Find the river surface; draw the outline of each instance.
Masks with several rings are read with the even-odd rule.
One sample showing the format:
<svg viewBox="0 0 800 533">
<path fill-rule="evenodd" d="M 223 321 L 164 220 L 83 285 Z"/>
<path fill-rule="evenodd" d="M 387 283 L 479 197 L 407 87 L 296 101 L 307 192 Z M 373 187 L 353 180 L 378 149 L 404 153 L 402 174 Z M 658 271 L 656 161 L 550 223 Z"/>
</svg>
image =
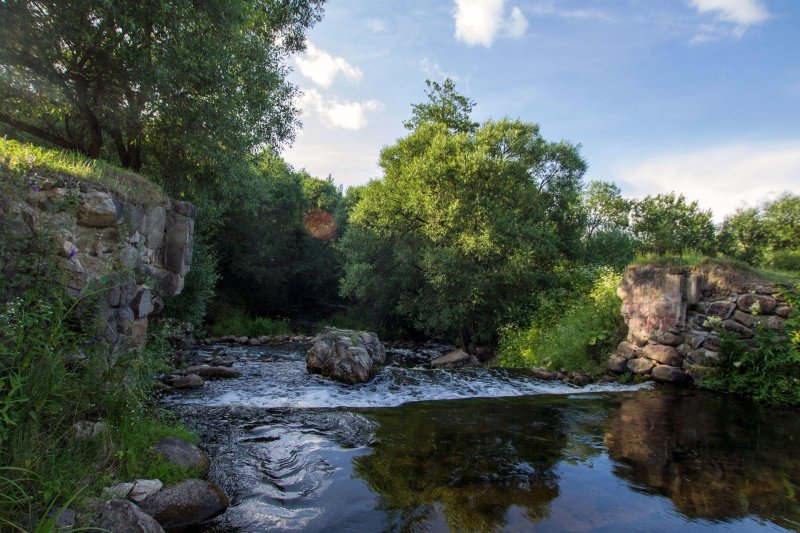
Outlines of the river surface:
<svg viewBox="0 0 800 533">
<path fill-rule="evenodd" d="M 301 348 L 226 347 L 227 353 L 240 359 L 233 366 L 244 373 L 240 378 L 207 382 L 202 389 L 168 397 L 164 402 L 198 433 L 213 462 L 210 477 L 231 496 L 231 508 L 202 528 L 205 533 L 287 531 L 331 532 L 436 531 L 665 531 L 800 531 L 800 412 L 761 407 L 733 398 L 698 391 L 644 386 L 597 385 L 581 388 L 537 380 L 525 373 L 491 369 L 425 370 L 425 354 L 394 351 L 388 364 L 369 385 L 345 386 L 306 372 Z"/>
</svg>

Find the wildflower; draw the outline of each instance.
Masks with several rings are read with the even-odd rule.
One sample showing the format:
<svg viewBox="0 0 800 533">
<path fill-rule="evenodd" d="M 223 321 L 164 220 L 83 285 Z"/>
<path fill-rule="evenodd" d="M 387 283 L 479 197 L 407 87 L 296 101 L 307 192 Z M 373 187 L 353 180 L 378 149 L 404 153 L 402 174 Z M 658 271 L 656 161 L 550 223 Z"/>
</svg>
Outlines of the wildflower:
<svg viewBox="0 0 800 533">
<path fill-rule="evenodd" d="M 74 258 L 77 256 L 78 250 L 76 247 L 72 247 L 69 252 L 69 259 L 73 259 Z"/>
<path fill-rule="evenodd" d="M 41 190 L 40 186 L 31 178 L 29 178 L 27 182 L 29 188 L 34 192 L 40 192 Z"/>
</svg>

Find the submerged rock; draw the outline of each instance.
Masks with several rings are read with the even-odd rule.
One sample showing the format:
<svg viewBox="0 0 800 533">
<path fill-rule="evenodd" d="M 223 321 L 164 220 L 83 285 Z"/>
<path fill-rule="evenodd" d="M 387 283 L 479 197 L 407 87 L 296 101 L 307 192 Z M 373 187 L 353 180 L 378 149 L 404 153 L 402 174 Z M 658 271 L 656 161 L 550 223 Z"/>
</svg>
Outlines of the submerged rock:
<svg viewBox="0 0 800 533">
<path fill-rule="evenodd" d="M 385 362 L 386 352 L 383 345 L 374 333 L 326 328 L 312 340 L 312 346 L 306 354 L 306 365 L 309 372 L 323 375 L 345 383 L 351 384 L 369 381 Z"/>
<path fill-rule="evenodd" d="M 165 488 L 145 500 L 141 504 L 142 510 L 153 517 L 161 526 L 167 529 L 185 528 L 202 522 L 224 511 L 229 505 L 228 497 L 220 488 L 209 482 L 198 479 L 190 479 Z"/>
<path fill-rule="evenodd" d="M 226 366 L 219 366 L 199 365 L 197 366 L 191 366 L 186 368 L 184 372 L 186 375 L 195 374 L 205 379 L 224 378 L 234 378 L 242 376 L 240 372 Z"/>
<path fill-rule="evenodd" d="M 129 500 L 121 499 L 113 499 L 104 503 L 95 524 L 96 526 L 112 533 L 164 533 L 162 526 L 152 517 L 148 514 L 144 512 L 135 504 Z"/>
<path fill-rule="evenodd" d="M 209 468 L 209 459 L 206 453 L 195 445 L 174 437 L 167 437 L 155 444 L 153 448 L 156 452 L 164 457 L 169 462 L 177 465 L 185 469 L 194 468 L 199 468 L 203 476 L 207 475 Z"/>
<path fill-rule="evenodd" d="M 178 389 L 196 389 L 202 387 L 204 383 L 204 381 L 201 377 L 196 374 L 191 374 L 191 373 L 184 376 L 179 377 L 173 380 L 169 383 L 173 388 Z"/>
<path fill-rule="evenodd" d="M 463 350 L 458 349 L 450 352 L 442 356 L 432 360 L 430 364 L 431 368 L 456 368 L 468 366 L 481 366 L 479 361 Z"/>
</svg>

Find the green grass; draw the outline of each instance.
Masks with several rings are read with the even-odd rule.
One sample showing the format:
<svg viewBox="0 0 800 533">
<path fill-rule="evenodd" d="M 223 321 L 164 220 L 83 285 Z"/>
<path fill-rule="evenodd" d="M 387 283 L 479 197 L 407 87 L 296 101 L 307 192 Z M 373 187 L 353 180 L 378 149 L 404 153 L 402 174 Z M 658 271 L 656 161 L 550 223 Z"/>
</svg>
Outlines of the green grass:
<svg viewBox="0 0 800 533">
<path fill-rule="evenodd" d="M 584 294 L 554 294 L 543 299 L 528 328 L 509 328 L 502 330 L 497 359 L 499 366 L 520 368 L 537 367 L 559 370 L 577 371 L 592 374 L 599 374 L 603 372 L 605 360 L 624 336 L 624 326 L 619 312 L 620 301 L 615 293 L 621 277 L 612 271 L 605 270 L 596 278 L 590 290 Z"/>
<path fill-rule="evenodd" d="M 0 137 L 0 176 L 4 179 L 15 179 L 24 184 L 30 178 L 38 181 L 50 178 L 64 179 L 73 184 L 78 181 L 91 182 L 116 193 L 124 199 L 140 203 L 153 204 L 165 202 L 166 197 L 160 187 L 140 174 L 125 170 L 100 160 L 93 160 L 74 152 L 55 150 Z"/>
<path fill-rule="evenodd" d="M 659 256 L 652 254 L 637 255 L 636 259 L 630 264 L 628 268 L 649 266 L 666 268 L 675 267 L 717 268 L 732 271 L 738 271 L 742 274 L 758 278 L 775 283 L 789 285 L 800 285 L 800 272 L 780 269 L 768 266 L 754 266 L 740 260 L 724 256 L 716 257 L 711 257 L 691 252 L 686 252 L 680 256 Z"/>
<path fill-rule="evenodd" d="M 260 317 L 252 318 L 242 311 L 237 309 L 231 309 L 226 312 L 211 325 L 210 330 L 211 334 L 215 336 L 233 335 L 233 336 L 257 338 L 258 337 L 272 335 L 288 335 L 292 333 L 290 328 L 288 319 L 276 319 L 264 317 Z"/>
</svg>

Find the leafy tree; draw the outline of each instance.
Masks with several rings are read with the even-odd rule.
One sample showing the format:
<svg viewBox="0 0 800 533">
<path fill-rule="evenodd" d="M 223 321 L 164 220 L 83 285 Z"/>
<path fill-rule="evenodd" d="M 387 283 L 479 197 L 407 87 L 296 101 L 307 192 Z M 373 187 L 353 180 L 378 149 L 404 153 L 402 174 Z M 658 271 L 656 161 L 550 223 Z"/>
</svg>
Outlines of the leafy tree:
<svg viewBox="0 0 800 533">
<path fill-rule="evenodd" d="M 737 209 L 735 213 L 725 218 L 719 229 L 717 237 L 719 253 L 744 261 L 751 264 L 761 264 L 768 244 L 766 231 L 760 210 L 755 208 Z"/>
<path fill-rule="evenodd" d="M 412 133 L 380 153 L 384 177 L 359 190 L 360 199 L 351 212 L 350 225 L 341 245 L 346 258 L 343 293 L 382 314 L 392 312 L 394 320 L 407 321 L 419 330 L 436 335 L 459 336 L 465 348 L 474 343 L 489 343 L 506 314 L 540 286 L 562 257 L 562 236 L 576 232 L 570 213 L 578 213 L 579 184 L 586 167 L 577 147 L 564 143 L 550 143 L 542 138 L 536 125 L 513 120 L 489 121 L 474 131 L 459 131 L 446 116 L 441 122 L 418 121 Z M 434 92 L 430 106 L 434 106 L 440 101 Z"/>
<path fill-rule="evenodd" d="M 287 54 L 304 49 L 304 32 L 321 17 L 321 0 L 236 0 L 200 3 L 187 0 L 144 0 L 133 2 L 118 0 L 9 0 L 0 3 L 0 121 L 62 148 L 75 149 L 94 158 L 102 156 L 106 140 L 111 141 L 121 165 L 138 170 L 145 162 L 148 151 L 158 147 L 160 156 L 185 157 L 190 154 L 199 162 L 224 152 L 245 153 L 260 144 L 278 145 L 291 138 L 297 122 L 292 100 L 296 89 L 287 82 L 283 61 Z"/>
<path fill-rule="evenodd" d="M 611 266 L 617 269 L 623 268 L 633 260 L 635 253 L 635 243 L 629 229 L 629 218 L 633 202 L 622 197 L 619 187 L 610 182 L 592 181 L 583 192 L 583 208 L 586 213 L 586 233 L 584 237 L 585 261 L 590 264 Z"/>
<path fill-rule="evenodd" d="M 679 255 L 685 250 L 694 250 L 709 254 L 715 247 L 715 235 L 711 211 L 700 209 L 696 201 L 688 203 L 682 194 L 677 195 L 673 192 L 668 194 L 651 195 L 635 203 L 632 212 L 632 231 L 638 242 L 640 250 L 647 253 L 654 253 L 660 256 L 669 255 Z"/>
<path fill-rule="evenodd" d="M 763 219 L 764 227 L 769 240 L 772 251 L 787 250 L 800 250 L 800 195 L 786 193 L 777 199 L 764 205 L 763 210 Z"/>
<path fill-rule="evenodd" d="M 429 101 L 416 104 L 412 104 L 412 118 L 403 123 L 406 128 L 412 131 L 424 123 L 444 123 L 452 132 L 475 132 L 480 124 L 471 120 L 470 115 L 474 107 L 475 102 L 457 92 L 454 83 L 450 78 L 446 78 L 442 84 L 429 80 L 425 82 L 429 90 L 425 92 Z"/>
<path fill-rule="evenodd" d="M 593 181 L 588 184 L 583 195 L 584 207 L 587 213 L 586 234 L 590 237 L 601 231 L 623 230 L 629 228 L 629 216 L 633 202 L 622 197 L 619 187 L 611 182 Z"/>
</svg>

